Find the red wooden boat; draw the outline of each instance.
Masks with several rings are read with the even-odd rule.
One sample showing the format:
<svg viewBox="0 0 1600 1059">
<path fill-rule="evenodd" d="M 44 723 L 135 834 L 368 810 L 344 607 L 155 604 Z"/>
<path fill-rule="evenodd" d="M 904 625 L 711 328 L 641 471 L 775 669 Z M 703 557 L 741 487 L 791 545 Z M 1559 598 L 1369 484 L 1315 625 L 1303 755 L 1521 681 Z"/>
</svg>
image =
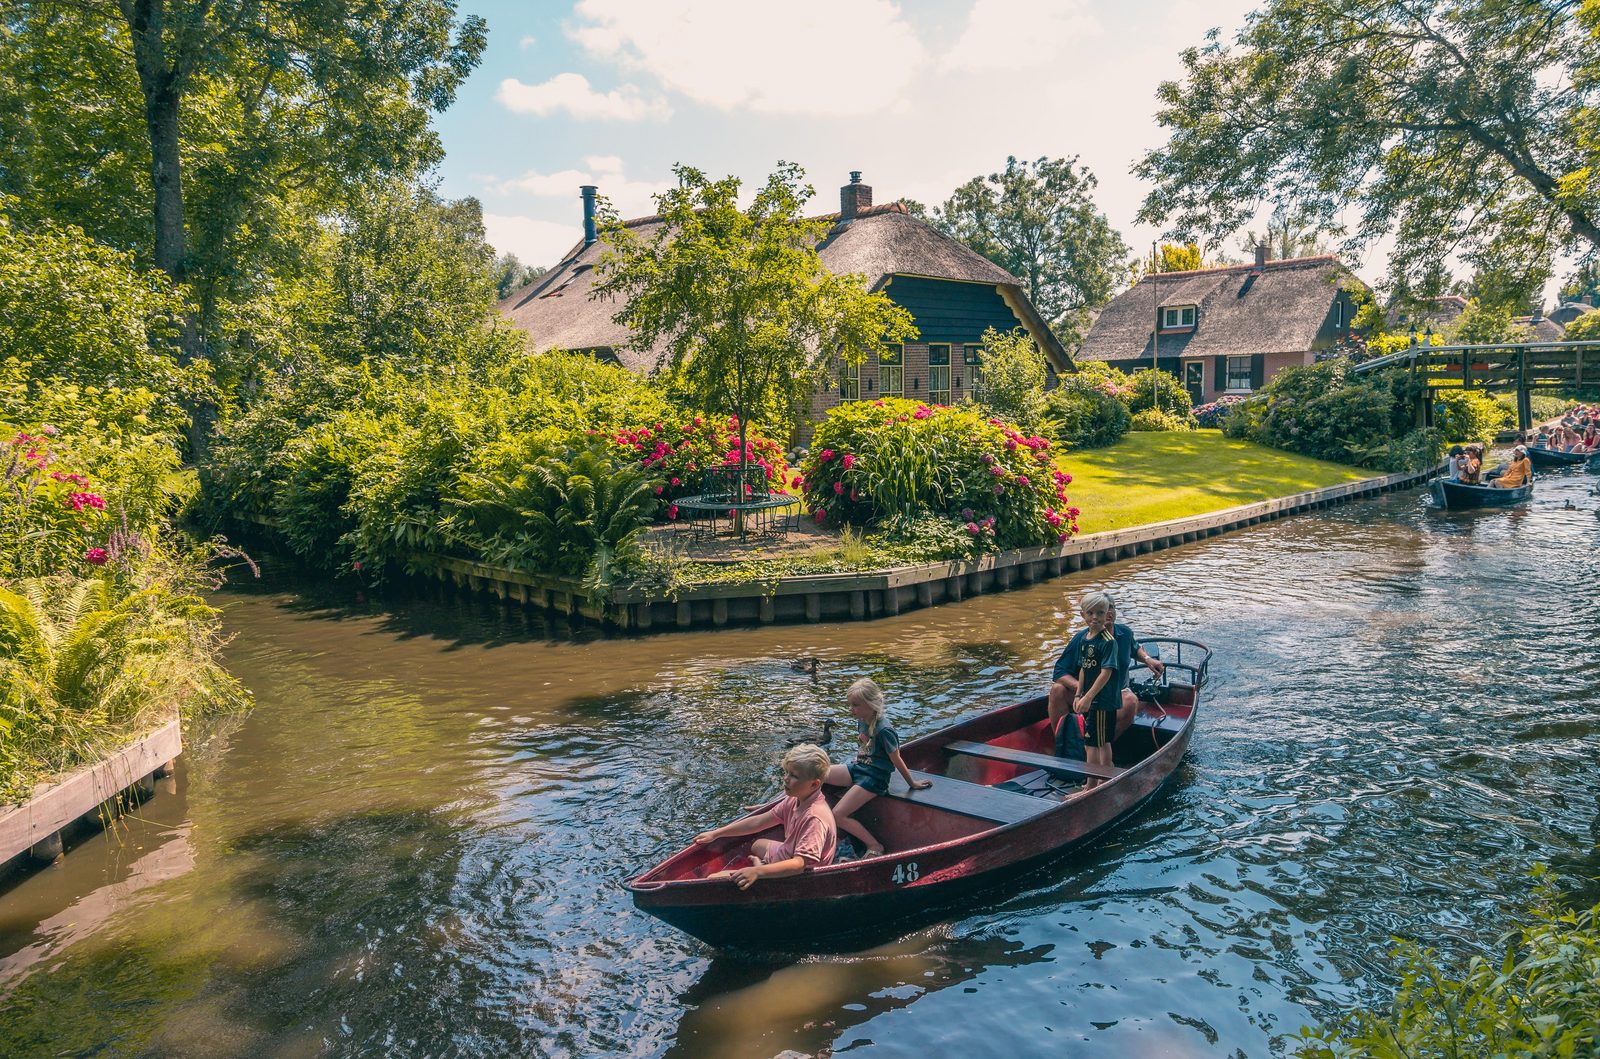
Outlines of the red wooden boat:
<svg viewBox="0 0 1600 1059">
<path fill-rule="evenodd" d="M 902 756 L 914 775 L 934 781 L 930 790 L 911 791 L 896 773 L 888 795 L 871 800 L 857 815 L 890 851 L 881 857 L 843 862 L 782 879 L 763 879 L 742 892 L 728 879 L 707 878 L 715 872 L 745 865 L 753 839 L 781 837 L 778 829 L 684 848 L 626 883 L 638 908 L 712 945 L 751 950 L 814 951 L 840 947 L 852 940 L 938 918 L 938 912 L 982 889 L 995 887 L 1099 837 L 1154 797 L 1175 772 L 1190 743 L 1210 653 L 1202 644 L 1171 638 L 1145 638 L 1140 644 L 1166 654 L 1167 679 L 1159 686 L 1135 670 L 1133 685 L 1143 693 L 1135 717 L 1113 744 L 1114 767 L 1109 770 L 1054 755 L 1044 696 L 982 714 L 902 745 Z M 1092 776 L 1106 781 L 1071 801 L 1061 799 L 1066 783 Z M 823 788 L 831 804 L 844 790 Z"/>
</svg>

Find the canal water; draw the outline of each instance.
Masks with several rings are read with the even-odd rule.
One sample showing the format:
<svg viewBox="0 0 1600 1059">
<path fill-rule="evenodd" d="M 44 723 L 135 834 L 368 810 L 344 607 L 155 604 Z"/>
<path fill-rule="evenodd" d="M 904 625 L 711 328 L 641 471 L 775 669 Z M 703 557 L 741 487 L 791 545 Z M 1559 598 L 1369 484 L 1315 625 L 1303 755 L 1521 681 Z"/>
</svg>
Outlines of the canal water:
<svg viewBox="0 0 1600 1059">
<path fill-rule="evenodd" d="M 257 693 L 256 711 L 200 731 L 170 790 L 51 868 L 0 891 L 0 1051 L 9 1056 L 680 1056 L 1052 1054 L 1262 1056 L 1290 1053 L 1299 1028 L 1390 994 L 1392 936 L 1419 938 L 1453 956 L 1484 951 L 1528 896 L 1538 861 L 1592 901 L 1600 778 L 1600 523 L 1595 476 L 1549 477 L 1527 510 L 1442 516 L 1415 491 L 1299 517 L 1026 589 L 874 622 L 608 637 L 513 616 L 480 601 L 365 598 L 349 586 L 247 585 L 223 592 L 233 670 Z M 887 945 L 843 956 L 754 960 L 719 954 L 634 911 L 619 881 L 772 788 L 776 752 L 841 709 L 848 683 L 868 674 L 888 688 L 896 726 L 907 736 L 1039 691 L 1071 628 L 1065 599 L 1091 586 L 1109 588 L 1136 629 L 1207 640 L 1217 652 L 1192 751 L 1168 791 L 1114 836 L 1058 868 Z M 790 667 L 809 656 L 821 660 L 814 678 Z"/>
</svg>

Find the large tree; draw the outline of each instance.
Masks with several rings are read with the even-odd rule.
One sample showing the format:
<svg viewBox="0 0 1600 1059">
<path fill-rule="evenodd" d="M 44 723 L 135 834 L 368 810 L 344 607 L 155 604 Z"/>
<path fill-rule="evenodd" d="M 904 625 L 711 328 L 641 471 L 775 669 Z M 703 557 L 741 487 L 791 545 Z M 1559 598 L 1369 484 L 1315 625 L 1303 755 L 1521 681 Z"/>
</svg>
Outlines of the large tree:
<svg viewBox="0 0 1600 1059">
<path fill-rule="evenodd" d="M 1123 279 L 1129 248 L 1092 200 L 1097 181 L 1088 168 L 1079 166 L 1076 158 L 1058 159 L 1041 158 L 1032 164 L 1008 156 L 1004 171 L 974 178 L 958 188 L 935 214 L 937 226 L 1024 281 L 1030 300 L 1067 345 L 1081 339 L 1089 311 L 1106 303 Z"/>
<path fill-rule="evenodd" d="M 215 304 L 247 290 L 264 275 L 263 259 L 295 253 L 296 198 L 315 209 L 336 202 L 376 175 L 415 174 L 442 156 L 430 116 L 446 107 L 485 47 L 484 22 L 474 15 L 457 22 L 451 0 L 0 0 L 0 191 L 16 191 L 27 210 L 75 223 L 190 286 L 198 309 L 183 333 L 185 355 L 204 354 Z"/>
<path fill-rule="evenodd" d="M 631 345 L 643 351 L 665 345 L 666 355 L 657 370 L 674 372 L 701 401 L 737 417 L 742 462 L 747 424 L 759 412 L 777 407 L 792 423 L 834 357 L 856 365 L 884 342 L 902 342 L 917 335 L 909 314 L 883 294 L 868 291 L 862 275 L 828 273 L 816 251 L 831 222 L 805 219 L 801 212 L 813 193 L 798 166 L 781 162 L 746 210 L 738 207 L 739 179 L 714 180 L 688 165 L 674 167 L 678 185 L 655 197 L 663 224 L 648 239 L 623 226 L 607 205 L 603 234 L 610 247 L 601 259 L 593 296 L 621 300 L 614 319 L 632 329 Z"/>
<path fill-rule="evenodd" d="M 1230 46 L 1214 30 L 1203 46 L 1184 51 L 1185 77 L 1160 85 L 1158 121 L 1169 130 L 1169 142 L 1145 156 L 1135 172 L 1154 183 L 1140 218 L 1180 233 L 1221 237 L 1242 228 L 1267 203 L 1288 210 L 1317 228 L 1340 229 L 1349 205 L 1357 216 L 1345 227 L 1351 248 L 1392 232 L 1391 280 L 1425 286 L 1428 267 L 1455 253 L 1480 270 L 1545 260 L 1561 249 L 1600 247 L 1600 5 L 1593 0 L 1266 0 Z"/>
</svg>

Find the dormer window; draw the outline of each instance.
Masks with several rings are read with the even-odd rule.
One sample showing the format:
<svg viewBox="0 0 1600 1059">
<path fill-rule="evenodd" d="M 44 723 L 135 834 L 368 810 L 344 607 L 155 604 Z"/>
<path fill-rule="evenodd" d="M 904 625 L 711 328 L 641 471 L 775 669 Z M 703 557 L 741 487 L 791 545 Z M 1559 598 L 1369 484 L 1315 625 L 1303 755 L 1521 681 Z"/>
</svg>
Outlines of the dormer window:
<svg viewBox="0 0 1600 1059">
<path fill-rule="evenodd" d="M 1194 328 L 1196 319 L 1196 306 L 1192 305 L 1178 306 L 1162 307 L 1162 329 L 1173 329 Z"/>
</svg>

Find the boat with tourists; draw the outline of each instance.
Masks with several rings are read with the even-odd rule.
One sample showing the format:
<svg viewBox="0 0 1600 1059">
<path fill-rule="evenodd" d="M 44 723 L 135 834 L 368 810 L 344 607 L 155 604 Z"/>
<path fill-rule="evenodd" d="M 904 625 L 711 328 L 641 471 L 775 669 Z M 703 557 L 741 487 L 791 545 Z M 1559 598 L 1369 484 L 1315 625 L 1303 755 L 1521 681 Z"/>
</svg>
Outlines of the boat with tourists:
<svg viewBox="0 0 1600 1059">
<path fill-rule="evenodd" d="M 1167 651 L 1164 676 L 1129 681 L 1140 702 L 1131 723 L 1115 739 L 1109 768 L 1055 755 L 1045 695 L 986 712 L 901 745 L 900 751 L 915 780 L 933 785 L 914 791 L 896 774 L 887 795 L 875 798 L 855 814 L 890 850 L 881 856 L 835 863 L 740 890 L 731 879 L 710 876 L 747 863 L 753 841 L 779 832 L 719 838 L 702 845 L 689 845 L 624 884 L 640 909 L 712 945 L 747 950 L 808 951 L 835 949 L 890 926 L 908 928 L 978 891 L 995 887 L 1103 836 L 1152 799 L 1172 777 L 1190 745 L 1211 651 L 1195 641 L 1155 636 L 1138 640 L 1153 656 Z M 1072 795 L 1074 783 L 1091 778 L 1101 782 L 1090 790 Z M 845 791 L 823 788 L 831 803 Z M 771 809 L 777 800 L 756 807 L 753 816 Z"/>
<path fill-rule="evenodd" d="M 1567 452 L 1555 449 L 1530 446 L 1527 450 L 1529 460 L 1536 469 L 1547 470 L 1563 469 L 1586 466 L 1591 470 L 1600 471 L 1600 449 Z"/>
<path fill-rule="evenodd" d="M 1435 507 L 1445 510 L 1467 510 L 1511 507 L 1525 502 L 1532 496 L 1533 482 L 1511 488 L 1501 488 L 1485 485 L 1470 485 L 1459 481 L 1441 477 L 1433 479 L 1428 488 Z"/>
</svg>

